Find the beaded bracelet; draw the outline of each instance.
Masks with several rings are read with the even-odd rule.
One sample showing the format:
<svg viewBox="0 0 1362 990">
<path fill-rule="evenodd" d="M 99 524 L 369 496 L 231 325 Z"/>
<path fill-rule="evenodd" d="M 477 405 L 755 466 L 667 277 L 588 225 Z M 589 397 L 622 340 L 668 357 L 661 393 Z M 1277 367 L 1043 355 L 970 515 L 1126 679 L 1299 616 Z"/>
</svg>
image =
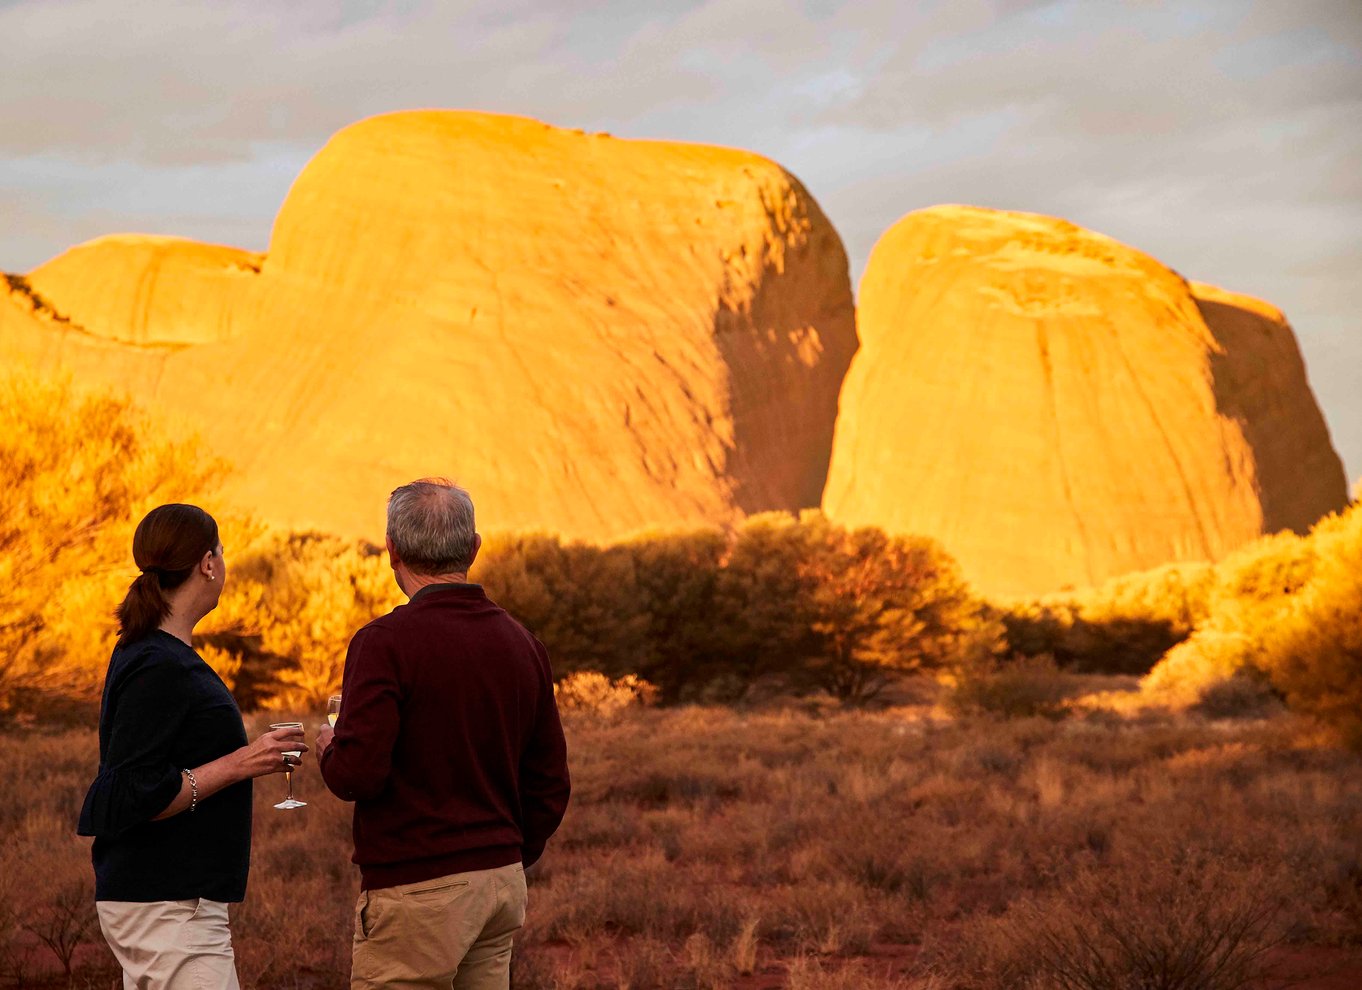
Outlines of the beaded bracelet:
<svg viewBox="0 0 1362 990">
<path fill-rule="evenodd" d="M 196 809 L 198 798 L 198 791 L 196 779 L 192 770 L 186 768 L 182 770 L 182 774 L 188 778 L 191 786 L 191 803 L 188 810 L 191 812 Z"/>
</svg>

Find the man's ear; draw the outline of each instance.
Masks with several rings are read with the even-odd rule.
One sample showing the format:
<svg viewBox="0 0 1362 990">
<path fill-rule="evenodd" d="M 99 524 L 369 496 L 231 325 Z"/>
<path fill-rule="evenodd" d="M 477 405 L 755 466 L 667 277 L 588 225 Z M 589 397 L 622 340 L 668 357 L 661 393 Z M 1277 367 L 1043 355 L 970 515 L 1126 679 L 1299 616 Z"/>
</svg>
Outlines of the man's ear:
<svg viewBox="0 0 1362 990">
<path fill-rule="evenodd" d="M 480 534 L 475 533 L 474 539 L 473 548 L 468 561 L 468 566 L 471 570 L 472 565 L 476 559 L 479 551 L 482 545 L 482 539 Z"/>
<path fill-rule="evenodd" d="M 401 562 L 391 537 L 385 534 L 385 545 L 390 561 L 390 565 L 395 569 Z"/>
</svg>

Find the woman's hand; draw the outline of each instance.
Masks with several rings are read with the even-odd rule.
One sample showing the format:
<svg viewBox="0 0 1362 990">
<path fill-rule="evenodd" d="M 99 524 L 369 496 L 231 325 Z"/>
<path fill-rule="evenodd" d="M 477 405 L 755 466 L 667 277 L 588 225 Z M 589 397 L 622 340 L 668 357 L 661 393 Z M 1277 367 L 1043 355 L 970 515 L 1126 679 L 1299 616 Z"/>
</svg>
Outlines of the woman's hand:
<svg viewBox="0 0 1362 990">
<path fill-rule="evenodd" d="M 193 770 L 194 784 L 187 775 L 183 776 L 179 793 L 154 819 L 159 820 L 179 814 L 193 807 L 195 800 L 201 802 L 221 790 L 243 780 L 294 769 L 302 762 L 300 756 L 284 756 L 289 754 L 306 752 L 309 748 L 303 741 L 304 733 L 301 725 L 268 731 L 246 746 Z"/>
<path fill-rule="evenodd" d="M 271 730 L 263 734 L 253 742 L 237 751 L 242 772 L 247 779 L 295 769 L 301 764 L 301 756 L 292 755 L 308 751 L 309 747 L 304 742 L 304 730 L 299 726 Z"/>
</svg>

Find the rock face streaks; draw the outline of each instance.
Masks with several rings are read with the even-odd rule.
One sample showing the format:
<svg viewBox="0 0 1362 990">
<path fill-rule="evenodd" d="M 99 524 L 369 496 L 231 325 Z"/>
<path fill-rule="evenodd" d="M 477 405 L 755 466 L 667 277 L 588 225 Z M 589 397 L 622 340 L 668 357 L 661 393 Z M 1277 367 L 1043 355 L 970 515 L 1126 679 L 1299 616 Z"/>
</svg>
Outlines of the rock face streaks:
<svg viewBox="0 0 1362 990">
<path fill-rule="evenodd" d="M 826 473 L 839 387 L 857 342 L 846 258 L 838 236 L 810 196 L 778 165 L 750 153 L 695 145 L 620 140 L 558 129 L 520 117 L 424 110 L 366 119 L 336 134 L 298 177 L 278 215 L 266 255 L 164 238 L 112 237 L 79 246 L 31 273 L 24 293 L 11 288 L 0 310 L 0 357 L 120 387 L 190 421 L 235 466 L 223 497 L 272 521 L 371 537 L 381 536 L 383 500 L 392 487 L 419 475 L 448 474 L 471 488 L 485 529 L 545 530 L 599 540 L 653 525 L 730 521 L 745 512 L 818 505 Z"/>
<path fill-rule="evenodd" d="M 823 507 L 836 520 L 938 537 L 982 591 L 1006 595 L 1045 592 L 1175 560 L 1214 559 L 1267 530 L 1304 527 L 1347 501 L 1344 474 L 1314 400 L 1290 328 L 1271 306 L 1204 286 L 1192 286 L 1156 261 L 1115 241 L 1053 218 L 964 207 L 938 207 L 909 214 L 887 232 L 873 250 L 860 288 L 858 322 L 862 345 L 846 379 Z"/>
</svg>

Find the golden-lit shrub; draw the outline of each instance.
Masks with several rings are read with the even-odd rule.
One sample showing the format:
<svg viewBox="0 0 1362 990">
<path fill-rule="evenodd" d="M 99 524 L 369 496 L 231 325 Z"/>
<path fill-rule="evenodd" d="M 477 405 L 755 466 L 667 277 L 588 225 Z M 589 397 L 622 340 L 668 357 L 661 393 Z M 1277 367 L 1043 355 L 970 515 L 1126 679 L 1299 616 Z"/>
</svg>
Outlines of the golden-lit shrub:
<svg viewBox="0 0 1362 990">
<path fill-rule="evenodd" d="M 323 708 L 327 695 L 339 691 L 348 643 L 358 628 L 404 601 L 382 550 L 324 535 L 262 531 L 251 544 L 229 557 L 229 581 L 221 603 L 199 628 L 206 646 L 205 659 L 222 674 L 230 674 L 240 703 L 295 710 Z"/>
<path fill-rule="evenodd" d="M 1319 560 L 1307 585 L 1294 597 L 1289 615 L 1274 627 L 1263 648 L 1262 661 L 1273 684 L 1282 692 L 1291 708 L 1316 716 L 1337 731 L 1346 743 L 1362 750 L 1362 506 L 1355 506 L 1335 522 L 1318 528 L 1312 538 Z"/>
<path fill-rule="evenodd" d="M 112 611 L 136 573 L 131 560 L 131 536 L 137 521 L 154 505 L 174 501 L 199 501 L 220 469 L 193 441 L 173 442 L 126 398 L 111 394 L 80 391 L 66 382 L 43 382 L 29 376 L 12 375 L 0 381 L 0 473 L 8 487 L 0 504 L 0 719 L 32 711 L 44 712 L 76 700 L 95 699 L 116 632 Z"/>
<path fill-rule="evenodd" d="M 939 668 L 965 657 L 993 654 L 1003 632 L 968 589 L 954 560 L 933 540 L 923 537 L 890 536 L 875 528 L 843 529 L 816 512 L 799 517 L 804 547 L 795 569 L 807 582 L 806 615 L 816 639 L 815 652 L 807 661 L 805 675 L 837 697 L 856 702 L 877 695 L 891 675 Z"/>
<path fill-rule="evenodd" d="M 1273 681 L 1295 708 L 1323 713 L 1329 706 L 1323 699 L 1341 690 L 1345 696 L 1355 675 L 1348 673 L 1359 627 L 1348 561 L 1355 559 L 1362 541 L 1362 508 L 1356 506 L 1320 521 L 1306 538 L 1283 532 L 1256 542 L 1218 564 L 1208 613 L 1189 638 L 1172 649 L 1142 682 L 1147 692 L 1176 703 L 1194 704 L 1212 687 L 1243 672 Z M 1296 661 L 1296 655 L 1310 658 L 1303 664 Z"/>
<path fill-rule="evenodd" d="M 554 685 L 554 691 L 558 707 L 565 716 L 585 716 L 605 720 L 616 719 L 632 708 L 652 705 L 658 697 L 657 689 L 647 681 L 631 674 L 614 681 L 602 674 L 587 671 L 569 674 Z"/>
</svg>

